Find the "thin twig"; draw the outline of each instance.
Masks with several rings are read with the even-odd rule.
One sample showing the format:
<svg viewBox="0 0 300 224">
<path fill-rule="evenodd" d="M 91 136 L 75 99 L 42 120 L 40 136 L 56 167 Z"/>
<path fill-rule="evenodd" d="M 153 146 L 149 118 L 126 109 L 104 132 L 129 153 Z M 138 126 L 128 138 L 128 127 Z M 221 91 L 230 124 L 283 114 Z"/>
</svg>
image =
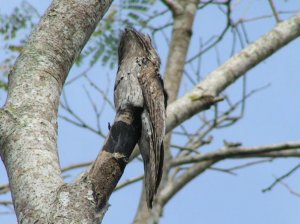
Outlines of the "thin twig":
<svg viewBox="0 0 300 224">
<path fill-rule="evenodd" d="M 262 189 L 263 194 L 264 193 L 272 190 L 275 185 L 277 185 L 279 182 L 288 177 L 293 173 L 299 168 L 300 168 L 300 164 L 297 165 L 288 172 L 285 174 L 275 179 L 275 180 L 269 187 Z"/>
<path fill-rule="evenodd" d="M 0 194 L 4 194 L 10 191 L 10 189 L 9 184 L 4 184 L 6 185 L 0 185 Z"/>
<path fill-rule="evenodd" d="M 73 164 L 62 168 L 61 170 L 63 173 L 74 169 L 86 167 L 91 165 L 93 163 L 91 162 L 83 162 L 81 163 Z M 3 184 L 5 185 L 0 185 L 0 194 L 4 194 L 9 192 L 10 190 L 9 184 Z"/>
<path fill-rule="evenodd" d="M 80 163 L 74 164 L 64 167 L 63 169 L 62 167 L 62 172 L 66 172 L 74 169 L 86 167 L 91 165 L 93 163 L 91 162 L 84 162 Z"/>
<path fill-rule="evenodd" d="M 86 69 L 82 72 L 71 79 L 64 84 L 66 86 L 71 84 L 80 78 L 84 76 L 86 76 L 86 75 L 90 70 L 92 67 L 90 67 Z"/>
<path fill-rule="evenodd" d="M 235 176 L 237 176 L 237 173 L 235 173 L 228 169 L 219 168 L 215 167 L 209 167 L 211 168 L 207 168 L 210 170 L 222 172 L 228 174 Z"/>
<path fill-rule="evenodd" d="M 273 13 L 275 19 L 277 23 L 281 22 L 281 19 L 280 19 L 274 3 L 273 0 L 268 0 Z"/>
<path fill-rule="evenodd" d="M 114 193 L 115 192 L 133 183 L 135 183 L 143 179 L 144 177 L 144 175 L 143 175 L 136 177 L 125 181 L 122 183 L 118 184 L 116 188 L 114 189 Z"/>
<path fill-rule="evenodd" d="M 286 188 L 287 188 L 288 191 L 292 194 L 298 197 L 300 197 L 300 193 L 299 193 L 295 191 L 287 184 L 281 180 L 279 183 L 281 184 Z"/>
<path fill-rule="evenodd" d="M 173 144 L 170 146 L 173 148 L 179 149 L 181 151 L 188 151 L 194 153 L 199 154 L 199 152 L 192 148 L 185 147 Z"/>
<path fill-rule="evenodd" d="M 231 10 L 230 3 L 231 5 L 231 0 L 229 0 L 225 3 L 227 10 L 227 12 L 224 12 L 226 16 L 227 22 L 225 27 L 221 33 L 213 43 L 205 48 L 201 51 L 196 54 L 186 61 L 186 65 L 187 64 L 193 61 L 200 56 L 209 50 L 214 47 L 222 40 L 232 24 L 231 19 Z"/>
<path fill-rule="evenodd" d="M 271 162 L 274 160 L 272 159 L 262 159 L 264 160 L 253 161 L 255 162 L 250 162 L 240 165 L 229 168 L 226 169 L 230 171 L 241 169 L 246 168 L 248 168 L 250 166 L 257 165 L 263 163 Z"/>
<path fill-rule="evenodd" d="M 172 166 L 176 166 L 184 164 L 195 163 L 202 162 L 200 161 L 219 160 L 233 158 L 240 158 L 259 157 L 260 154 L 268 153 L 273 152 L 279 152 L 287 150 L 294 149 L 295 150 L 300 148 L 300 142 L 287 142 L 287 143 L 267 145 L 252 147 L 237 147 L 221 148 L 221 149 L 214 152 L 203 154 L 183 157 L 174 159 L 172 163 Z"/>
<path fill-rule="evenodd" d="M 97 92 L 101 93 L 100 94 L 103 98 L 109 105 L 113 110 L 115 109 L 113 104 L 110 100 L 107 95 L 107 91 L 109 91 L 109 89 L 106 89 L 106 91 L 104 91 L 97 86 L 88 76 L 84 75 L 84 78 L 88 81 L 92 88 L 94 88 Z"/>
<path fill-rule="evenodd" d="M 90 126 L 83 122 L 77 122 L 65 116 L 59 115 L 60 118 L 72 124 L 81 128 L 83 128 L 89 130 L 94 133 L 104 138 L 106 137 L 103 133 Z"/>
<path fill-rule="evenodd" d="M 8 206 L 13 204 L 12 201 L 0 201 L 0 205 L 4 206 Z"/>
</svg>

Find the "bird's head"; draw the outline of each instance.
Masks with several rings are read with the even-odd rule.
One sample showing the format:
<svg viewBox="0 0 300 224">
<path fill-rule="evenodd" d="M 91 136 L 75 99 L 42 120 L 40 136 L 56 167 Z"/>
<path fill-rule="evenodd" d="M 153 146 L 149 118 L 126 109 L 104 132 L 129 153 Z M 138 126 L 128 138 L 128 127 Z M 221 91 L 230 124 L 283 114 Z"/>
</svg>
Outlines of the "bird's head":
<svg viewBox="0 0 300 224">
<path fill-rule="evenodd" d="M 160 60 L 158 55 L 155 49 L 152 45 L 152 42 L 150 36 L 137 31 L 135 29 L 131 28 L 126 28 L 121 37 L 118 54 L 119 54 L 119 65 L 122 60 L 126 58 L 137 57 L 144 57 L 148 59 L 158 67 L 160 66 Z"/>
</svg>

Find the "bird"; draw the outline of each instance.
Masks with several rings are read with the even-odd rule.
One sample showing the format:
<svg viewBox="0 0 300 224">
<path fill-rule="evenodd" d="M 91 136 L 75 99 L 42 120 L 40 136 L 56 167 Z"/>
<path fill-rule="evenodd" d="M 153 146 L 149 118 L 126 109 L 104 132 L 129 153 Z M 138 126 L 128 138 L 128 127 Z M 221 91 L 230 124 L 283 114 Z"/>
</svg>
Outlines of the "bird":
<svg viewBox="0 0 300 224">
<path fill-rule="evenodd" d="M 119 65 L 125 63 L 126 65 L 134 60 L 139 69 L 134 72 L 129 72 L 131 81 L 130 87 L 135 92 L 125 99 L 127 106 L 129 101 L 132 101 L 133 94 L 137 100 L 134 102 L 130 102 L 131 106 L 142 106 L 142 111 L 140 115 L 141 123 L 141 134 L 138 143 L 141 155 L 143 160 L 145 176 L 144 180 L 146 193 L 146 199 L 148 208 L 152 208 L 153 204 L 153 199 L 158 189 L 162 177 L 164 156 L 164 151 L 163 140 L 165 135 L 166 123 L 166 114 L 167 98 L 168 96 L 164 88 L 163 80 L 159 72 L 160 66 L 160 59 L 158 54 L 152 44 L 150 37 L 132 28 L 126 28 L 122 35 L 119 46 Z M 120 76 L 119 80 L 116 80 L 116 84 L 118 84 L 125 79 Z M 117 92 L 120 96 L 121 91 Z M 140 100 L 140 96 L 142 96 L 142 100 Z"/>
</svg>

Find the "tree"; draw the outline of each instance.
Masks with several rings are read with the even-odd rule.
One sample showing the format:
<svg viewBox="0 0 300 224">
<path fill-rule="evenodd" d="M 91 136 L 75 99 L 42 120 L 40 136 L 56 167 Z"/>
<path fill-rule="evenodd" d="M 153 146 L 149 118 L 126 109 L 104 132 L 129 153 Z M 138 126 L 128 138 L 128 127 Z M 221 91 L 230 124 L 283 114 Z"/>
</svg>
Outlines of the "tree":
<svg viewBox="0 0 300 224">
<path fill-rule="evenodd" d="M 164 78 L 169 97 L 169 104 L 167 110 L 167 133 L 178 127 L 172 134 L 184 136 L 184 140 L 171 142 L 171 133 L 165 138 L 165 150 L 164 175 L 153 210 L 148 211 L 143 195 L 135 219 L 135 223 L 157 223 L 165 206 L 185 185 L 208 169 L 217 169 L 224 172 L 231 173 L 240 167 L 221 169 L 214 167 L 215 164 L 227 159 L 264 157 L 269 159 L 299 156 L 299 142 L 285 142 L 277 144 L 246 147 L 240 143 L 224 142 L 224 146 L 219 145 L 217 150 L 205 153 L 204 147 L 214 144 L 212 136 L 213 131 L 233 125 L 243 117 L 246 101 L 257 90 L 247 92 L 245 73 L 299 36 L 300 32 L 300 15 L 296 14 L 285 21 L 279 23 L 282 12 L 277 11 L 272 1 L 269 1 L 272 14 L 278 23 L 274 28 L 250 44 L 246 31 L 247 19 L 234 19 L 232 13 L 234 1 L 162 1 L 167 8 L 155 13 L 146 20 L 136 10 L 144 10 L 151 13 L 149 2 L 138 4 L 131 2 L 132 9 L 124 10 L 130 20 L 124 22 L 152 31 L 152 40 L 159 31 L 163 35 L 165 29 L 172 28 Z M 106 203 L 116 183 L 114 181 L 119 178 L 122 173 L 119 163 L 113 163 L 111 154 L 101 152 L 90 169 L 74 182 L 64 184 L 58 160 L 57 137 L 57 114 L 61 92 L 69 71 L 75 60 L 80 64 L 80 59 L 93 55 L 92 66 L 98 60 L 108 63 L 115 60 L 112 52 L 116 47 L 117 43 L 113 27 L 116 13 L 113 9 L 109 11 L 105 21 L 97 26 L 98 21 L 103 17 L 111 2 L 87 1 L 54 2 L 51 5 L 24 47 L 9 76 L 8 97 L 0 115 L 1 157 L 4 162 L 9 178 L 14 205 L 19 222 L 26 223 L 69 223 L 98 222 L 105 213 Z M 193 32 L 198 33 L 193 27 L 196 14 L 209 7 L 217 7 L 224 13 L 226 20 L 224 20 L 225 27 L 218 36 L 205 43 L 200 41 L 200 49 L 194 56 L 188 57 L 188 52 Z M 233 32 L 233 38 L 240 38 L 242 50 L 237 53 L 203 79 L 200 76 L 202 55 L 212 49 L 218 50 L 218 44 L 222 43 L 229 31 Z M 61 101 L 69 116 L 61 115 L 64 119 L 104 136 L 102 132 L 87 125 L 72 111 L 66 98 Z M 230 86 L 239 78 L 243 78 L 242 97 L 234 102 L 229 94 L 225 94 L 224 90 Z M 163 16 L 172 11 L 172 23 L 166 23 L 160 27 L 152 27 L 151 19 Z M 97 50 L 87 48 L 78 60 L 78 56 L 95 29 L 95 43 L 101 41 Z M 178 99 L 178 93 L 182 87 L 183 74 L 190 82 L 188 86 L 194 86 Z M 197 128 L 182 123 L 190 118 L 202 124 Z M 231 53 L 237 52 L 235 39 L 233 39 Z M 267 161 L 259 160 L 243 165 L 248 166 Z M 138 157 L 138 150 L 131 154 L 131 159 Z M 123 184 L 123 185 L 142 179 L 140 177 Z M 110 51 L 102 45 L 109 42 Z M 299 165 L 286 174 L 293 173 Z M 106 178 L 112 174 L 118 178 Z M 241 114 L 235 115 L 240 108 Z M 109 34 L 102 32 L 106 28 Z M 97 88 L 91 80 L 91 86 Z M 281 182 L 279 177 L 275 183 Z M 243 46 L 245 40 L 248 46 Z M 203 113 L 210 108 L 209 113 Z"/>
</svg>

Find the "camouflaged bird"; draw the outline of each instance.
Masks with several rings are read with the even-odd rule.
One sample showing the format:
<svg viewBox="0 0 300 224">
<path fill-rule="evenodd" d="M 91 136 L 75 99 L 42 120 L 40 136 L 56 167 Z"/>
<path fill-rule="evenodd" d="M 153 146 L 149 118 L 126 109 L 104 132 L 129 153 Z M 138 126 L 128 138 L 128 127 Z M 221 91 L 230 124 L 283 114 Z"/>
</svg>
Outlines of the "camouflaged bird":
<svg viewBox="0 0 300 224">
<path fill-rule="evenodd" d="M 166 122 L 165 124 L 167 95 L 164 89 L 163 81 L 160 76 L 159 72 L 160 64 L 160 59 L 155 49 L 153 48 L 150 37 L 143 34 L 133 29 L 126 29 L 122 36 L 119 47 L 119 64 L 130 65 L 129 61 L 134 60 L 138 65 L 139 69 L 137 72 L 133 72 L 128 68 L 128 75 L 120 75 L 117 77 L 116 86 L 125 80 L 130 81 L 130 85 L 125 87 L 133 90 L 125 99 L 125 104 L 137 107 L 141 104 L 143 109 L 141 113 L 141 136 L 138 142 L 139 148 L 144 162 L 145 180 L 146 198 L 148 207 L 152 208 L 153 197 L 157 192 L 162 175 L 163 164 L 164 156 L 163 141 L 165 134 Z M 115 90 L 115 97 L 126 93 L 119 88 Z M 126 107 L 123 100 L 123 103 L 119 103 L 119 107 Z M 141 103 L 140 95 L 142 95 L 142 101 Z M 138 87 L 135 86 L 138 82 Z"/>
</svg>

